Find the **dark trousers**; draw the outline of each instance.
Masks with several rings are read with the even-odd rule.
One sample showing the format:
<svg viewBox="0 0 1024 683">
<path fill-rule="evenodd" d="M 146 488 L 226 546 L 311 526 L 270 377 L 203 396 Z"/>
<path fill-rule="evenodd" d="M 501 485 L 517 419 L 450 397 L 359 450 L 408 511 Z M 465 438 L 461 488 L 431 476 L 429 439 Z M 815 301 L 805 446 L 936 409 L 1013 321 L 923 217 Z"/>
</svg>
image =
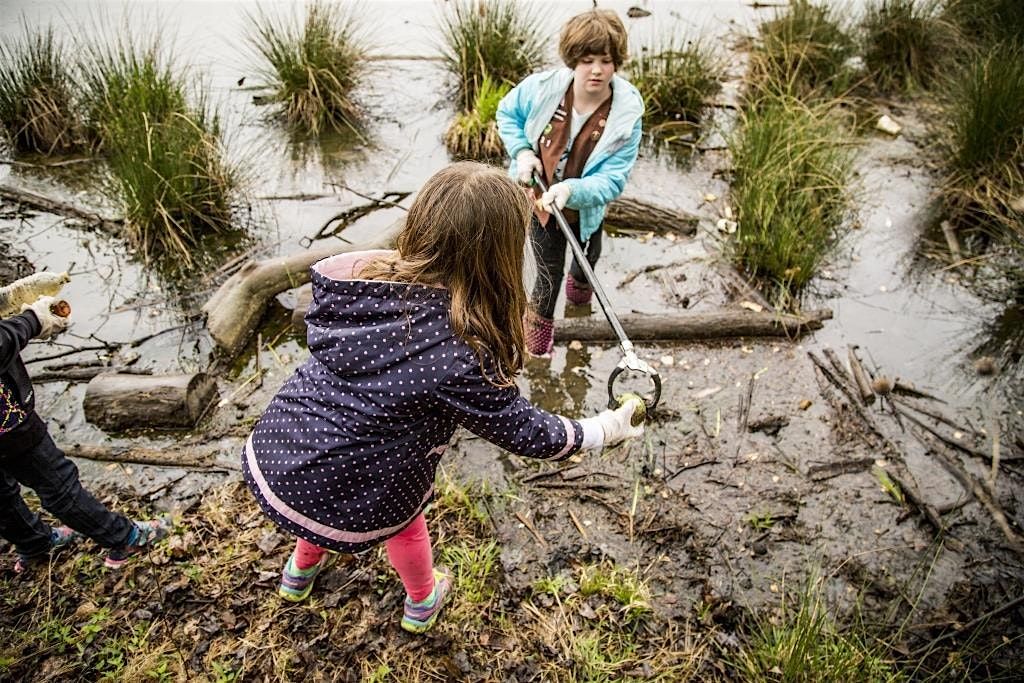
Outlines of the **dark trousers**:
<svg viewBox="0 0 1024 683">
<path fill-rule="evenodd" d="M 564 276 L 564 267 L 567 242 L 553 215 L 549 217 L 547 225 L 542 227 L 534 214 L 531 225 L 531 239 L 538 271 L 531 299 L 531 303 L 535 312 L 544 318 L 552 319 Z M 601 251 L 601 239 L 603 230 L 599 228 L 583 246 L 587 260 L 592 267 L 597 264 Z M 573 258 L 569 273 L 578 282 L 589 284 L 578 262 Z M 569 225 L 578 241 L 580 237 L 580 227 L 578 223 Z"/>
<path fill-rule="evenodd" d="M 50 526 L 28 508 L 21 495 L 20 485 L 27 486 L 36 492 L 44 508 L 63 523 L 104 547 L 117 547 L 127 543 L 133 524 L 122 515 L 109 510 L 80 485 L 77 466 L 58 448 L 47 434 L 39 444 L 25 451 L 5 455 L 0 461 L 0 536 L 12 543 L 21 555 L 33 556 L 50 550 Z"/>
</svg>

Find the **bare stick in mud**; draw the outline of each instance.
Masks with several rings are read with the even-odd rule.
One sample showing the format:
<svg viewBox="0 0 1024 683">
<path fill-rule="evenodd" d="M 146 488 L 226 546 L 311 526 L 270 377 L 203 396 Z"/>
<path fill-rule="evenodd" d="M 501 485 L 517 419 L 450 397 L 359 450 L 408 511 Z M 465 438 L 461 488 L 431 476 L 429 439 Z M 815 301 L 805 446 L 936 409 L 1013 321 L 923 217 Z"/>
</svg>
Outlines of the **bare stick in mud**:
<svg viewBox="0 0 1024 683">
<path fill-rule="evenodd" d="M 959 463 L 957 459 L 942 443 L 929 433 L 919 429 L 911 429 L 915 435 L 939 460 L 944 467 L 960 484 L 969 493 L 988 511 L 996 525 L 1001 531 L 1012 549 L 1019 553 L 1024 555 L 1024 538 L 1012 529 L 1003 510 L 985 481 L 978 478 L 966 471 Z"/>
<path fill-rule="evenodd" d="M 249 261 L 223 284 L 202 308 L 207 317 L 207 328 L 219 348 L 229 356 L 235 356 L 255 330 L 270 300 L 279 293 L 310 281 L 309 267 L 319 260 L 341 253 L 371 249 L 390 248 L 405 222 L 400 220 L 379 233 L 374 239 L 357 245 L 345 246 L 331 243 L 287 256 L 257 261 Z"/>
<path fill-rule="evenodd" d="M 218 444 L 201 448 L 192 447 L 184 448 L 158 448 L 131 446 L 72 444 L 64 444 L 59 447 L 69 456 L 96 461 L 166 467 L 178 467 L 188 469 L 218 471 L 236 471 L 241 468 L 235 463 L 219 461 L 216 456 L 224 450 L 222 445 Z"/>
<path fill-rule="evenodd" d="M 0 198 L 15 202 L 37 210 L 80 220 L 99 228 L 103 231 L 116 236 L 121 234 L 123 226 L 123 220 L 116 218 L 110 218 L 63 201 L 47 197 L 5 185 L 0 185 Z"/>
<path fill-rule="evenodd" d="M 866 405 L 872 405 L 875 401 L 876 397 L 870 381 L 864 368 L 856 353 L 857 346 L 851 345 L 848 348 L 848 359 L 850 367 L 862 401 Z"/>
<path fill-rule="evenodd" d="M 746 310 L 722 310 L 713 312 L 664 315 L 631 314 L 618 317 L 631 340 L 659 340 L 672 341 L 765 336 L 795 337 L 811 330 L 820 329 L 823 321 L 831 318 L 831 311 L 825 310 L 808 312 L 798 315 L 770 313 L 757 313 Z M 555 327 L 555 341 L 615 341 L 616 337 L 607 322 L 597 317 L 560 319 Z"/>
</svg>

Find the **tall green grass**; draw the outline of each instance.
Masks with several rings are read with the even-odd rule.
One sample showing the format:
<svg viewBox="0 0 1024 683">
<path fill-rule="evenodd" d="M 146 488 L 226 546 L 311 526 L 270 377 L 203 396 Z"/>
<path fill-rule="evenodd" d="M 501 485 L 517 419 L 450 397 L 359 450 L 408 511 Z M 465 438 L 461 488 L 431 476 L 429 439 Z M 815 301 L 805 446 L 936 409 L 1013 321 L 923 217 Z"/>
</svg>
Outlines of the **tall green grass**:
<svg viewBox="0 0 1024 683">
<path fill-rule="evenodd" d="M 750 60 L 750 82 L 753 99 L 763 93 L 770 95 L 788 95 L 803 98 L 814 96 L 832 96 L 842 94 L 851 86 L 854 76 L 846 61 L 855 54 L 855 45 L 840 17 L 840 13 L 833 5 L 812 3 L 808 0 L 795 0 L 788 8 L 778 11 L 774 17 L 760 25 L 758 39 Z"/>
<path fill-rule="evenodd" d="M 471 110 L 478 91 L 483 85 L 485 77 L 498 84 L 503 83 L 515 84 L 538 68 L 543 63 L 544 51 L 548 38 L 547 27 L 537 13 L 515 0 L 452 0 L 446 4 L 441 19 L 443 41 L 441 49 L 447 69 L 457 79 L 459 108 L 463 110 Z"/>
<path fill-rule="evenodd" d="M 38 152 L 46 154 L 72 151 L 81 144 L 80 118 L 74 100 L 74 84 L 68 68 L 68 54 L 62 42 L 54 36 L 52 26 L 42 29 L 32 29 L 22 20 L 22 34 L 8 42 L 0 44 L 0 122 L 16 152 Z"/>
<path fill-rule="evenodd" d="M 862 23 L 864 59 L 868 70 L 877 87 L 884 92 L 895 92 L 914 87 L 929 87 L 950 65 L 951 50 L 957 37 L 953 26 L 939 17 L 939 0 L 876 0 L 867 6 Z"/>
<path fill-rule="evenodd" d="M 629 61 L 627 68 L 630 80 L 639 90 L 645 101 L 645 117 L 648 123 L 656 127 L 680 122 L 689 123 L 699 123 L 707 106 L 707 101 L 720 91 L 723 74 L 722 63 L 710 43 L 699 40 L 689 40 L 673 37 L 653 48 L 644 48 Z"/>
<path fill-rule="evenodd" d="M 200 89 L 191 83 L 187 71 L 175 71 L 172 58 L 156 37 L 147 43 L 129 36 L 89 46 L 82 62 L 83 104 L 94 145 L 106 156 L 110 170 L 109 193 L 123 208 L 127 236 L 147 260 L 168 257 L 187 268 L 194 264 L 193 249 L 202 235 L 231 229 L 230 199 L 238 180 L 237 172 L 226 160 L 221 146 L 219 121 Z M 196 91 L 190 102 L 189 92 Z"/>
<path fill-rule="evenodd" d="M 945 101 L 945 176 L 942 193 L 947 210 L 960 225 L 990 229 L 1024 247 L 1024 48 L 1017 45 L 1003 44 L 985 53 L 979 53 L 952 81 Z"/>
<path fill-rule="evenodd" d="M 841 128 L 826 105 L 807 105 L 794 98 L 765 96 L 742 113 L 738 128 L 729 141 L 734 169 L 731 191 L 732 204 L 736 212 L 738 226 L 730 247 L 732 259 L 743 269 L 774 288 L 780 304 L 788 304 L 814 275 L 839 238 L 849 209 L 848 186 L 851 174 L 851 152 Z"/>
<path fill-rule="evenodd" d="M 985 46 L 1001 42 L 1009 42 L 1024 43 L 1024 3 L 1019 0 L 945 0 L 944 17 L 957 26 L 964 38 L 977 44 Z"/>
<path fill-rule="evenodd" d="M 271 99 L 281 105 L 282 116 L 288 124 L 304 129 L 315 135 L 328 128 L 357 130 L 363 117 L 353 94 L 365 73 L 367 47 L 361 35 L 361 26 L 356 13 L 357 5 L 352 3 L 332 4 L 322 0 L 317 0 L 308 6 L 304 18 L 273 16 L 261 10 L 250 16 L 249 43 L 262 59 L 261 76 L 273 91 Z"/>
<path fill-rule="evenodd" d="M 755 617 L 746 643 L 732 659 L 733 669 L 740 680 L 753 682 L 818 683 L 824 681 L 869 681 L 873 683 L 907 680 L 886 657 L 886 650 L 859 628 L 840 629 L 824 602 L 822 585 L 812 577 L 795 596 L 783 596 L 780 617 L 764 615 Z"/>
<path fill-rule="evenodd" d="M 445 134 L 445 142 L 450 154 L 455 158 L 481 160 L 498 159 L 504 156 L 504 146 L 498 134 L 496 113 L 499 102 L 510 89 L 509 83 L 495 84 L 489 77 L 485 76 L 475 98 L 472 108 L 458 115 Z"/>
</svg>

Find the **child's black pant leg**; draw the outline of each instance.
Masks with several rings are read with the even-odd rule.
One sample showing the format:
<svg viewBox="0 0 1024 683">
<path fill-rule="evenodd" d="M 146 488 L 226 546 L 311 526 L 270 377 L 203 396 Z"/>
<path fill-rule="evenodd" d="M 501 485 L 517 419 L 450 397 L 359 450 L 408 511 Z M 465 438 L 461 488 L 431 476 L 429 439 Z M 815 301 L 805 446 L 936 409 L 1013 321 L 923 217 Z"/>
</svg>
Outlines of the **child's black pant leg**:
<svg viewBox="0 0 1024 683">
<path fill-rule="evenodd" d="M 27 451 L 7 458 L 2 465 L 6 474 L 36 492 L 43 507 L 63 523 L 105 547 L 117 547 L 127 543 L 133 525 L 125 516 L 111 511 L 81 486 L 77 467 L 55 444 L 47 433 L 40 443 Z"/>
<path fill-rule="evenodd" d="M 567 247 L 566 238 L 557 224 L 555 218 L 551 215 L 546 226 L 542 227 L 536 217 L 531 218 L 531 237 L 538 272 L 530 302 L 535 310 L 542 318 L 552 319 L 564 277 L 565 255 Z M 584 246 L 584 251 L 591 266 L 595 265 L 601 253 L 601 230 L 599 229 Z M 570 273 L 579 283 L 588 281 L 574 258 L 570 268 Z M 576 238 L 580 239 L 580 228 L 578 224 L 569 224 Z"/>
<path fill-rule="evenodd" d="M 19 554 L 30 556 L 41 554 L 49 550 L 51 529 L 39 516 L 28 508 L 21 495 L 21 487 L 17 480 L 6 473 L 4 461 L 0 461 L 0 536 L 14 545 Z"/>
</svg>

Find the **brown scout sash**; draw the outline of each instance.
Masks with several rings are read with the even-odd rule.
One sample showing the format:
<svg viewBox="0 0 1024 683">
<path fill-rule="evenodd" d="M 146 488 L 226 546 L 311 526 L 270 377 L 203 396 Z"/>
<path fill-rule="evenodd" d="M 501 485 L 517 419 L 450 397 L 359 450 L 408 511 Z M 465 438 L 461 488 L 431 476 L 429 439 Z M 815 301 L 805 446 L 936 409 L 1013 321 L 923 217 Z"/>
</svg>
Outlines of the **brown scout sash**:
<svg viewBox="0 0 1024 683">
<path fill-rule="evenodd" d="M 571 82 L 562 100 L 538 141 L 545 179 L 549 187 L 555 182 L 554 173 L 569 139 L 573 102 L 573 83 Z M 563 173 L 562 180 L 569 178 L 579 178 L 585 164 L 605 129 L 613 98 L 609 96 L 590 116 L 584 124 L 573 142 Z M 542 226 L 546 225 L 550 214 L 541 210 L 535 200 L 534 205 L 534 213 Z M 579 216 L 577 211 L 565 208 L 563 213 L 567 221 L 573 224 L 578 223 Z M 538 200 L 541 195 L 539 187 L 534 187 L 534 198 Z"/>
</svg>

